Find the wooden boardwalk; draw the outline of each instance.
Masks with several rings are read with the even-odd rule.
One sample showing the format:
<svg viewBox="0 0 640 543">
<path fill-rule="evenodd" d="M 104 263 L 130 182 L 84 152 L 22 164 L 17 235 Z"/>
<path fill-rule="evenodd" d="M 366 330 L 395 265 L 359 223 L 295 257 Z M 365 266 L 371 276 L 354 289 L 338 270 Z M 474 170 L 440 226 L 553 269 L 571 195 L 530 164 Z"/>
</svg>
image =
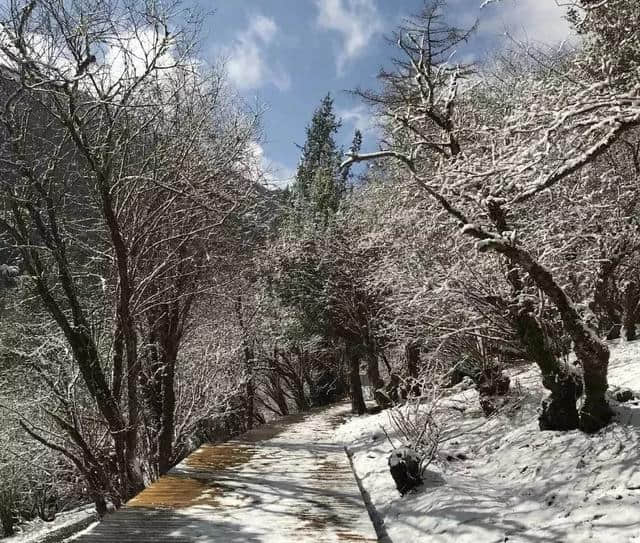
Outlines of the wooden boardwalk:
<svg viewBox="0 0 640 543">
<path fill-rule="evenodd" d="M 104 543 L 215 542 L 224 543 L 257 542 L 281 543 L 314 542 L 373 542 L 377 540 L 341 443 L 333 440 L 333 429 L 348 412 L 348 405 L 342 404 L 332 408 L 266 425 L 231 442 L 203 446 L 121 509 L 75 539 L 74 543 Z"/>
</svg>

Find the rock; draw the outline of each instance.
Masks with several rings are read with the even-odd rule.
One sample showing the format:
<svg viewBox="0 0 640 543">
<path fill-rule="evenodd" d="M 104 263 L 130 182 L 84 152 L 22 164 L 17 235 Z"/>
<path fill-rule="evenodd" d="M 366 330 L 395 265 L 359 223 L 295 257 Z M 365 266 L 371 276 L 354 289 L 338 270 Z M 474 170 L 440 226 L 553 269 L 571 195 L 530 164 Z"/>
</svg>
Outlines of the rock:
<svg viewBox="0 0 640 543">
<path fill-rule="evenodd" d="M 449 462 L 453 462 L 463 460 L 467 460 L 469 456 L 467 453 L 461 451 L 453 450 L 444 451 L 442 455 L 445 459 L 445 460 Z"/>
<path fill-rule="evenodd" d="M 392 451 L 389 457 L 388 462 L 391 474 L 398 490 L 402 495 L 422 484 L 421 461 L 420 455 L 414 450 L 409 447 L 401 447 Z"/>
<path fill-rule="evenodd" d="M 463 390 L 467 390 L 473 388 L 475 385 L 473 381 L 470 377 L 466 376 L 462 379 L 459 389 Z"/>
<path fill-rule="evenodd" d="M 635 395 L 633 391 L 627 388 L 623 388 L 616 391 L 614 396 L 616 400 L 621 403 L 627 402 L 634 399 Z"/>
<path fill-rule="evenodd" d="M 476 387 L 480 396 L 480 405 L 485 416 L 490 416 L 506 403 L 504 396 L 509 392 L 510 378 L 497 368 L 488 368 L 480 373 L 477 379 Z"/>
</svg>

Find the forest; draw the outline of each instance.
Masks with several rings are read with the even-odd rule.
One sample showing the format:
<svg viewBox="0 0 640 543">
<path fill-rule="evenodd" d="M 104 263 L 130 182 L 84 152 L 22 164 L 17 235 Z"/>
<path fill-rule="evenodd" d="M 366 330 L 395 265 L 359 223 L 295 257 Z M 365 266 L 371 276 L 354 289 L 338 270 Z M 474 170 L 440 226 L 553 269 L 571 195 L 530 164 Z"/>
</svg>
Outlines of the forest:
<svg viewBox="0 0 640 543">
<path fill-rule="evenodd" d="M 512 406 L 516 391 L 510 371 L 532 364 L 545 395 L 536 414 L 539 431 L 580 431 L 589 437 L 616 423 L 608 377 L 611 341 L 636 341 L 640 309 L 640 5 L 634 0 L 576 0 L 567 4 L 565 13 L 576 39 L 561 46 L 518 43 L 480 63 L 459 63 L 455 53 L 478 29 L 453 25 L 445 0 L 426 0 L 421 12 L 405 20 L 389 38 L 389 63 L 378 75 L 379 87 L 350 90 L 372 113 L 382 132 L 375 151 L 363 152 L 363 135 L 356 130 L 347 149 L 337 143 L 344 128 L 328 93 L 308 121 L 295 177 L 285 189 L 269 186 L 254 151 L 263 134 L 260 108 L 250 106 L 231 84 L 224 65 L 201 62 L 202 13 L 176 0 L 10 0 L 0 9 L 0 535 L 12 536 L 21 523 L 92 503 L 101 518 L 121 506 L 203 443 L 223 441 L 276 418 L 349 399 L 354 416 L 383 409 L 423 463 L 432 460 L 439 443 L 438 399 L 462 382 L 477 390 L 480 410 L 488 418 Z M 371 390 L 375 408 L 366 403 L 362 385 Z M 410 405 L 431 405 L 428 410 L 402 411 Z"/>
</svg>

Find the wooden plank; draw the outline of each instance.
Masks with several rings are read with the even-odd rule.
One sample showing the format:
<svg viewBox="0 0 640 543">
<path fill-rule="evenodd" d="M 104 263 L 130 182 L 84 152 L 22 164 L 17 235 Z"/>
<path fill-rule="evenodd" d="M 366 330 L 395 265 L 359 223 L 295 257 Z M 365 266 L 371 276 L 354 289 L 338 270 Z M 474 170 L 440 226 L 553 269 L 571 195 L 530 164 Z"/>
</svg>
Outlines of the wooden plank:
<svg viewBox="0 0 640 543">
<path fill-rule="evenodd" d="M 295 417 L 259 428 L 233 441 L 201 447 L 162 478 L 133 499 L 127 505 L 75 540 L 80 543 L 129 542 L 143 543 L 208 541 L 215 542 L 371 542 L 377 540 L 341 444 L 333 441 L 333 430 L 349 409 L 343 404 L 323 411 Z"/>
</svg>

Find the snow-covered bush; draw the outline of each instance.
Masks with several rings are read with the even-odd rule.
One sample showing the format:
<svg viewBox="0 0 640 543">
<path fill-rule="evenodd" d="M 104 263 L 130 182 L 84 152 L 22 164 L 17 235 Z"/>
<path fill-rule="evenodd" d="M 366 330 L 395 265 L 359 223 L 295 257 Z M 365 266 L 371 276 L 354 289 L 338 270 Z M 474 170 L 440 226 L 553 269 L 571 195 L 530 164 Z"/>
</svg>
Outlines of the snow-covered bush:
<svg viewBox="0 0 640 543">
<path fill-rule="evenodd" d="M 436 456 L 441 436 L 440 426 L 436 419 L 436 413 L 439 395 L 438 387 L 423 388 L 423 395 L 409 400 L 404 405 L 391 408 L 388 413 L 389 425 L 400 444 L 397 448 L 387 432 L 388 438 L 394 449 L 389 458 L 389 468 L 399 491 L 403 494 L 422 483 L 423 474 Z"/>
</svg>

